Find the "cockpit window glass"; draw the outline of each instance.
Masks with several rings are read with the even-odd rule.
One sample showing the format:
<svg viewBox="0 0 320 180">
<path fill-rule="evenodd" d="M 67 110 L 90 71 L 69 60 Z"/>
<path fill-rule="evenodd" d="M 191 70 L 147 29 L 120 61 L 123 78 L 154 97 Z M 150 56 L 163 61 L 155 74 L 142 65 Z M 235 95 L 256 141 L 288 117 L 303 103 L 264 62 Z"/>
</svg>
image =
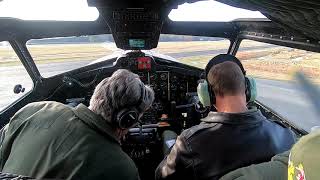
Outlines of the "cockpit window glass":
<svg viewBox="0 0 320 180">
<path fill-rule="evenodd" d="M 119 50 L 114 43 L 112 35 L 107 34 L 105 35 L 95 35 L 75 37 L 63 37 L 57 38 L 39 39 L 29 40 L 27 43 L 27 47 L 31 54 L 40 72 L 43 77 L 50 77 L 59 74 L 91 64 L 108 57 Z"/>
<path fill-rule="evenodd" d="M 0 41 L 0 98 L 0 111 L 4 110 L 4 109 L 17 100 L 29 92 L 33 87 L 33 82 L 31 78 L 27 72 L 16 54 L 10 45 L 8 41 Z"/>
<path fill-rule="evenodd" d="M 247 19 L 257 18 L 261 18 L 268 19 L 258 11 L 252 11 L 244 9 L 237 8 L 212 0 L 208 0 L 206 1 L 201 1 L 193 3 L 186 3 L 178 6 L 178 8 L 171 11 L 169 15 L 169 18 L 174 21 L 196 21 L 217 22 L 226 22 L 244 18 Z"/>
<path fill-rule="evenodd" d="M 302 72 L 313 82 L 318 85 L 320 82 L 320 54 L 313 52 L 274 45 L 248 40 L 243 40 L 236 56 L 241 60 L 249 76 L 255 77 L 257 84 L 258 92 L 258 96 L 257 100 L 269 107 L 298 126 L 308 131 L 314 126 L 320 126 L 320 121 L 313 106 L 304 89 L 295 80 L 294 76 L 295 72 L 300 71 Z"/>
<path fill-rule="evenodd" d="M 200 68 L 204 68 L 209 60 L 216 55 L 219 54 L 227 53 L 230 43 L 228 39 L 212 37 L 191 36 L 177 35 L 166 35 L 162 34 L 160 37 L 159 43 L 157 48 L 152 50 L 155 53 L 166 55 L 181 63 Z"/>
<path fill-rule="evenodd" d="M 98 18 L 99 14 L 97 8 L 93 7 L 88 7 L 87 0 L 0 0 L 0 17 L 7 17 L 16 18 L 24 20 L 48 20 L 71 21 L 94 21 Z"/>
</svg>

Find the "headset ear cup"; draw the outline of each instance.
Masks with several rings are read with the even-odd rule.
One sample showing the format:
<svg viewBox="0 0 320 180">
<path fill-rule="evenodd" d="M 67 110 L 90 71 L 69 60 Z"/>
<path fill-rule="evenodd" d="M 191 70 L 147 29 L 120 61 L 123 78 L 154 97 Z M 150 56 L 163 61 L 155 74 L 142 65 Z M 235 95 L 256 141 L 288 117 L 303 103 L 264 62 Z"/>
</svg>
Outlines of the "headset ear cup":
<svg viewBox="0 0 320 180">
<path fill-rule="evenodd" d="M 117 116 L 117 121 L 118 127 L 125 129 L 129 128 L 133 126 L 137 123 L 139 119 L 139 115 L 137 111 L 135 110 L 130 110 L 127 109 L 120 111 Z"/>
<path fill-rule="evenodd" d="M 246 91 L 247 101 L 248 103 L 253 102 L 256 100 L 257 96 L 257 90 L 256 83 L 255 79 L 250 77 L 246 77 Z"/>
<path fill-rule="evenodd" d="M 203 82 L 201 82 L 198 84 L 197 91 L 198 96 L 200 101 L 203 105 L 204 106 L 209 107 L 207 106 L 211 106 L 211 100 L 210 95 L 208 89 L 209 89 L 208 84 L 206 80 L 203 80 Z"/>
</svg>

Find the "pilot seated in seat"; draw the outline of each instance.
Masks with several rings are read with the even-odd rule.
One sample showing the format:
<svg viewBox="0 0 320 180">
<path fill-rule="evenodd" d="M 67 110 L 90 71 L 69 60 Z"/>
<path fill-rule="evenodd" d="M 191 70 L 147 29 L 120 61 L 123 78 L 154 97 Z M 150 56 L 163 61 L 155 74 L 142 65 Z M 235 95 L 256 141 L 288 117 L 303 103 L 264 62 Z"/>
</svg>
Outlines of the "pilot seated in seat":
<svg viewBox="0 0 320 180">
<path fill-rule="evenodd" d="M 218 179 L 225 174 L 235 169 L 253 164 L 269 161 L 275 155 L 281 153 L 290 149 L 295 142 L 295 137 L 292 131 L 285 127 L 277 123 L 270 121 L 263 116 L 259 110 L 255 109 L 248 109 L 247 103 L 254 99 L 255 94 L 254 80 L 245 76 L 245 71 L 241 63 L 236 57 L 229 55 L 218 55 L 211 60 L 205 68 L 206 78 L 198 87 L 198 93 L 200 101 L 206 106 L 214 106 L 218 112 L 210 112 L 206 118 L 202 119 L 200 124 L 183 131 L 177 139 L 170 152 L 160 164 L 156 170 L 155 175 L 157 180 L 162 179 L 178 179 L 185 180 L 189 179 L 210 180 Z"/>
<path fill-rule="evenodd" d="M 128 129 L 136 124 L 146 109 L 150 107 L 154 99 L 154 93 L 152 89 L 146 86 L 140 81 L 139 76 L 126 70 L 117 70 L 112 76 L 103 80 L 97 85 L 91 98 L 89 108 L 82 104 L 79 105 L 75 108 L 56 102 L 37 102 L 29 104 L 16 113 L 5 127 L 0 138 L 2 141 L 0 148 L 0 172 L 14 174 L 32 177 L 38 179 L 104 179 L 127 180 L 136 180 L 140 178 L 136 167 L 134 163 L 126 153 L 121 150 L 120 143 L 120 139 L 127 133 Z"/>
</svg>

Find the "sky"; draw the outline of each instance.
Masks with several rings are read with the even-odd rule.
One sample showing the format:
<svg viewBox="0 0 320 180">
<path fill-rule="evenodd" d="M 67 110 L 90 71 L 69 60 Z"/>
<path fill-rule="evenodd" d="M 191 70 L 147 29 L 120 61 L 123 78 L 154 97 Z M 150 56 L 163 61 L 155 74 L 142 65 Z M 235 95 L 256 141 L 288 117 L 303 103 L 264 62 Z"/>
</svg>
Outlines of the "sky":
<svg viewBox="0 0 320 180">
<path fill-rule="evenodd" d="M 86 0 L 3 0 L 0 4 L 0 17 L 13 17 L 25 20 L 57 20 L 72 21 L 70 20 L 79 21 L 93 21 L 97 19 L 99 15 L 98 10 L 94 7 L 88 7 Z M 190 4 L 184 4 L 179 6 L 178 9 L 173 9 L 169 15 L 169 19 L 176 21 L 230 21 L 239 18 L 263 18 L 264 16 L 259 12 L 250 11 L 232 7 L 226 5 L 212 0 L 208 0 Z"/>
</svg>

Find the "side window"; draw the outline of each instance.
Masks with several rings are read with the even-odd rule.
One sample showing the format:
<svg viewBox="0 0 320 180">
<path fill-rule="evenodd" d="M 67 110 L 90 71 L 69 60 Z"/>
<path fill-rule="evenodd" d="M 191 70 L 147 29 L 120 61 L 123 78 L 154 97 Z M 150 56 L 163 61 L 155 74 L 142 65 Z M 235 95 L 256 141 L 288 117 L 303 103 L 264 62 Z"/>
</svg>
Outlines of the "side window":
<svg viewBox="0 0 320 180">
<path fill-rule="evenodd" d="M 6 41 L 0 41 L 0 111 L 4 110 L 8 106 L 32 90 L 33 84 L 32 80 L 22 64 L 20 60 L 15 53 L 10 44 Z"/>
<path fill-rule="evenodd" d="M 320 55 L 319 53 L 275 45 L 248 40 L 243 40 L 236 55 L 241 61 L 249 76 L 255 77 L 257 86 L 258 94 L 257 100 L 261 102 L 281 115 L 296 125 L 308 131 L 314 126 L 319 126 L 319 118 L 309 98 L 303 88 L 295 80 L 294 73 L 298 71 L 302 72 L 312 81 L 317 84 L 320 82 Z"/>
</svg>

